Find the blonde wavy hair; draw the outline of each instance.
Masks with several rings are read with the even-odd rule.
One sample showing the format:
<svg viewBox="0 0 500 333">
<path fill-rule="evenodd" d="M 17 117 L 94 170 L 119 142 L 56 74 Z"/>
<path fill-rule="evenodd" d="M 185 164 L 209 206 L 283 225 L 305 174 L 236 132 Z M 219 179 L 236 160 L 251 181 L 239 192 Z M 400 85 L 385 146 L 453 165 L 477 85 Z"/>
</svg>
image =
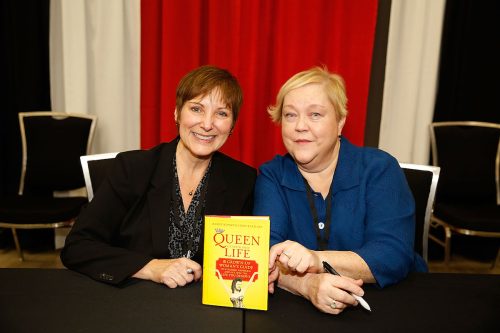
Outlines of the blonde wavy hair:
<svg viewBox="0 0 500 333">
<path fill-rule="evenodd" d="M 343 78 L 339 74 L 330 73 L 326 67 L 313 67 L 313 68 L 297 73 L 285 82 L 279 91 L 276 100 L 276 104 L 272 106 L 269 106 L 267 110 L 273 122 L 280 124 L 282 117 L 282 110 L 285 96 L 292 90 L 303 87 L 308 84 L 316 83 L 322 85 L 329 100 L 333 105 L 338 121 L 348 115 L 347 106 L 347 99 L 345 85 Z"/>
</svg>

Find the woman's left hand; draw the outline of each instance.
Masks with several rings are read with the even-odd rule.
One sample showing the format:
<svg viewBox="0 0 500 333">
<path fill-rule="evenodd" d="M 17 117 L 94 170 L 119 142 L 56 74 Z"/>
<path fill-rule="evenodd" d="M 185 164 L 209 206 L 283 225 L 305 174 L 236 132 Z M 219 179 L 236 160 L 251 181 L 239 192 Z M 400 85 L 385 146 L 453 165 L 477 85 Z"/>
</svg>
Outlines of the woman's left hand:
<svg viewBox="0 0 500 333">
<path fill-rule="evenodd" d="M 165 284 L 170 288 L 174 288 L 188 284 L 194 281 L 200 280 L 202 275 L 202 268 L 200 264 L 190 259 L 182 257 L 183 258 L 169 259 L 154 259 L 147 263 L 143 268 L 133 275 L 133 277 L 147 280 L 151 280 L 155 282 Z"/>
<path fill-rule="evenodd" d="M 348 277 L 332 275 L 327 273 L 321 274 L 307 274 L 301 286 L 302 288 L 299 293 L 311 301 L 313 305 L 323 312 L 333 314 L 338 314 L 345 310 L 348 306 L 357 306 L 358 302 L 351 294 L 355 294 L 359 296 L 363 296 L 364 292 L 362 288 L 363 282 L 361 279 L 355 280 Z"/>
<path fill-rule="evenodd" d="M 284 268 L 296 273 L 315 273 L 322 272 L 321 262 L 317 252 L 306 248 L 302 245 L 293 241 L 287 240 L 271 247 L 270 251 L 269 266 L 270 272 L 274 272 L 276 263 L 276 261 L 280 262 Z"/>
</svg>

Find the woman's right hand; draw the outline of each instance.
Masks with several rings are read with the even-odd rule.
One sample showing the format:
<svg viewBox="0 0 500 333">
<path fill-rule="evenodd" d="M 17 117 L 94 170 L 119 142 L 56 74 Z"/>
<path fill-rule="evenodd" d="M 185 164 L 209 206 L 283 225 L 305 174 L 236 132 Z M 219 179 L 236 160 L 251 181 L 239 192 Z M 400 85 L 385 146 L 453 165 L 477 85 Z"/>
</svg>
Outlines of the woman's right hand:
<svg viewBox="0 0 500 333">
<path fill-rule="evenodd" d="M 153 259 L 134 275 L 134 277 L 153 281 L 158 283 L 162 283 L 166 285 L 170 288 L 175 288 L 179 286 L 184 286 L 189 283 L 200 280 L 202 273 L 202 267 L 197 262 L 183 257 L 184 258 L 170 259 Z"/>
<path fill-rule="evenodd" d="M 349 306 L 354 306 L 359 305 L 357 301 L 350 293 L 360 296 L 364 296 L 364 292 L 362 288 L 363 282 L 361 279 L 356 280 L 343 276 L 338 276 L 326 273 L 314 274 L 315 273 L 304 276 L 301 293 L 305 297 L 310 300 L 313 305 L 323 312 L 333 314 L 338 314 L 340 313 Z"/>
<path fill-rule="evenodd" d="M 274 271 L 276 262 L 280 262 L 286 269 L 299 273 L 318 273 L 323 271 L 320 259 L 316 251 L 310 250 L 299 243 L 294 241 L 287 240 L 276 244 L 270 248 L 269 261 L 269 265 L 270 271 Z"/>
</svg>

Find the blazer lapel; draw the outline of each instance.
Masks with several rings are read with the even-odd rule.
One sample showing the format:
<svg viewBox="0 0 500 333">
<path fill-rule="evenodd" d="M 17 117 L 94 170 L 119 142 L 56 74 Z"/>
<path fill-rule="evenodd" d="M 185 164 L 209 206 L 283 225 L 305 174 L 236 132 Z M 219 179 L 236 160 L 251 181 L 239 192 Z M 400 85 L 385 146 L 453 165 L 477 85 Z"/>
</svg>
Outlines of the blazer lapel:
<svg viewBox="0 0 500 333">
<path fill-rule="evenodd" d="M 218 212 L 223 212 L 226 204 L 225 199 L 225 195 L 223 195 L 227 188 L 227 184 L 225 176 L 224 168 L 225 166 L 221 158 L 220 154 L 216 152 L 213 157 L 212 161 L 211 172 L 208 184 L 208 189 L 207 194 L 205 199 L 206 203 L 205 212 L 204 214 L 207 215 L 214 214 Z"/>
<path fill-rule="evenodd" d="M 147 194 L 146 201 L 148 205 L 151 222 L 153 250 L 153 255 L 158 258 L 168 257 L 169 253 L 167 237 L 169 233 L 169 223 L 170 206 L 174 181 L 173 159 L 176 149 L 177 141 L 170 143 L 163 149 L 159 158 L 157 166 L 152 176 L 150 188 Z M 221 161 L 219 153 L 215 153 L 213 157 L 206 198 L 206 204 L 204 212 L 205 215 L 213 214 L 224 211 L 226 203 L 223 195 L 227 188 L 227 183 L 224 176 L 224 163 Z"/>
<path fill-rule="evenodd" d="M 153 250 L 153 255 L 158 258 L 166 257 L 169 253 L 168 246 L 168 241 L 165 241 L 169 232 L 169 222 L 170 206 L 172 189 L 174 182 L 173 158 L 176 150 L 177 139 L 167 145 L 162 151 L 155 170 L 151 180 L 150 189 L 147 195 L 147 200 L 151 222 L 151 226 Z"/>
</svg>

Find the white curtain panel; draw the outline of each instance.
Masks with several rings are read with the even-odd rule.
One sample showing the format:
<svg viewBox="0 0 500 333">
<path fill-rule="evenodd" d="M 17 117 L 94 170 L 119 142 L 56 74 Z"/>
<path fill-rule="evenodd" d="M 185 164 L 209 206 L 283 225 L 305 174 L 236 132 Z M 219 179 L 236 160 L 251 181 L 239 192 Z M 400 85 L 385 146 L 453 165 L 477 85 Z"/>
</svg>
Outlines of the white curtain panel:
<svg viewBox="0 0 500 333">
<path fill-rule="evenodd" d="M 50 35 L 50 67 L 52 110 L 64 112 L 94 114 L 98 116 L 98 120 L 92 153 L 114 152 L 140 148 L 140 0 L 51 0 Z"/>
<path fill-rule="evenodd" d="M 445 6 L 445 0 L 392 0 L 386 67 L 379 147 L 395 156 L 401 162 L 427 164 L 429 155 L 429 125 L 432 121 L 434 110 L 437 85 L 440 49 Z"/>
</svg>

